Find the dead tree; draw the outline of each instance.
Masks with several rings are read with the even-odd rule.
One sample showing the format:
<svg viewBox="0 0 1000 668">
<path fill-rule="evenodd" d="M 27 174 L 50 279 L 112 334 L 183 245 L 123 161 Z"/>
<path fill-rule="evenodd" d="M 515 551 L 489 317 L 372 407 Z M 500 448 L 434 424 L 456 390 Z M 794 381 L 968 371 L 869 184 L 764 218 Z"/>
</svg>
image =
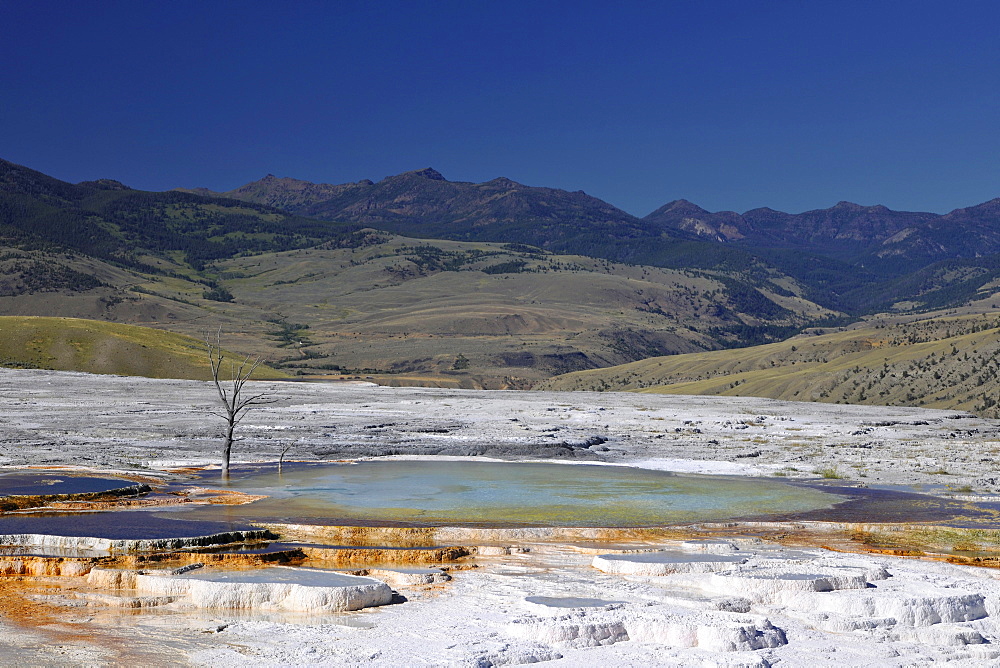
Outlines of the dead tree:
<svg viewBox="0 0 1000 668">
<path fill-rule="evenodd" d="M 282 450 L 279 458 L 277 471 L 281 475 L 283 467 L 283 462 L 286 455 L 296 444 L 295 442 L 289 442 L 285 444 Z"/>
<path fill-rule="evenodd" d="M 205 339 L 207 351 L 211 365 L 213 380 L 224 408 L 222 412 L 210 412 L 226 421 L 226 425 L 222 465 L 222 478 L 229 478 L 231 448 L 235 440 L 234 432 L 237 425 L 253 407 L 276 401 L 265 393 L 255 394 L 245 393 L 245 385 L 263 361 L 260 356 L 247 355 L 238 366 L 233 359 L 229 360 L 229 379 L 221 378 L 224 357 L 221 345 L 221 327 L 216 335 L 214 344 L 207 335 Z"/>
</svg>

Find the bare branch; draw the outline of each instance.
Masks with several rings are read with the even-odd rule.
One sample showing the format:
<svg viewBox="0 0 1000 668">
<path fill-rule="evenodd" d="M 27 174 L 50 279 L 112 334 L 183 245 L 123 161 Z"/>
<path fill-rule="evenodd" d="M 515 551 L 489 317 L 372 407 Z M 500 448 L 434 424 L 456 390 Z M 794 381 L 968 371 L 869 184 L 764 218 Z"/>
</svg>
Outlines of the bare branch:
<svg viewBox="0 0 1000 668">
<path fill-rule="evenodd" d="M 233 443 L 239 440 L 234 435 L 234 429 L 253 407 L 273 403 L 277 400 L 264 393 L 255 394 L 251 396 L 243 396 L 244 387 L 264 361 L 260 356 L 246 355 L 238 365 L 230 357 L 229 362 L 230 378 L 227 382 L 219 379 L 225 356 L 221 344 L 222 327 L 216 332 L 214 343 L 208 335 L 205 336 L 206 351 L 209 358 L 213 381 L 216 387 L 219 398 L 224 408 L 224 413 L 210 411 L 210 413 L 226 421 L 226 428 L 222 472 L 223 477 L 228 477 L 230 456 Z"/>
<path fill-rule="evenodd" d="M 277 402 L 275 401 L 277 400 L 265 394 L 260 394 L 239 400 L 236 405 L 238 411 L 251 406 L 264 405 Z"/>
</svg>

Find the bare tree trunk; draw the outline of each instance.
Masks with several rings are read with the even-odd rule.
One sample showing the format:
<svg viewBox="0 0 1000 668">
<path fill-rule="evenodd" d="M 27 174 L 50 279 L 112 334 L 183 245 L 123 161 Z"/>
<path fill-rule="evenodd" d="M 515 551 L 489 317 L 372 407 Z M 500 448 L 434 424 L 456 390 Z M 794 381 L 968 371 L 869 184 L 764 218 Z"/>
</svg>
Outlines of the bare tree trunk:
<svg viewBox="0 0 1000 668">
<path fill-rule="evenodd" d="M 259 356 L 252 359 L 250 355 L 246 356 L 238 367 L 234 361 L 230 360 L 231 379 L 228 383 L 220 379 L 220 372 L 223 362 L 223 352 L 221 346 L 221 327 L 216 335 L 214 344 L 206 335 L 205 343 L 211 366 L 213 380 L 225 412 L 213 413 L 227 422 L 223 447 L 221 474 L 223 479 L 228 479 L 230 471 L 230 462 L 232 446 L 235 441 L 234 432 L 236 426 L 252 407 L 263 404 L 273 403 L 273 399 L 264 394 L 250 395 L 243 394 L 246 383 L 263 361 Z"/>
<path fill-rule="evenodd" d="M 227 426 L 224 444 L 222 464 L 221 477 L 224 479 L 229 479 L 231 451 L 234 439 L 233 436 L 235 423 L 230 421 Z"/>
<path fill-rule="evenodd" d="M 277 469 L 279 476 L 282 472 L 283 464 L 284 457 L 295 444 L 294 442 L 286 445 L 283 449 L 280 455 Z"/>
</svg>

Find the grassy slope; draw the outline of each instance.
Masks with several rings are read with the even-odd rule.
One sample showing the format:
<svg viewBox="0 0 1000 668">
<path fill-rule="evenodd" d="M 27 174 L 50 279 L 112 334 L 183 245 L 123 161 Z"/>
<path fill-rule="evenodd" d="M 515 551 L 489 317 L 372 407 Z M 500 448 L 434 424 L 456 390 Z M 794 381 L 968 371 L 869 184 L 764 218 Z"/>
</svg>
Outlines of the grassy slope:
<svg viewBox="0 0 1000 668">
<path fill-rule="evenodd" d="M 591 258 L 555 255 L 497 244 L 417 240 L 375 233 L 354 248 L 330 244 L 313 248 L 245 256 L 217 262 L 201 275 L 167 258 L 142 258 L 149 264 L 162 264 L 168 275 L 148 274 L 65 253 L 57 259 L 71 269 L 100 279 L 105 286 L 74 291 L 58 285 L 2 291 L 3 281 L 20 281 L 14 265 L 53 263 L 57 256 L 40 251 L 16 251 L 16 259 L 0 260 L 0 315 L 64 316 L 132 323 L 178 332 L 198 339 L 222 325 L 232 349 L 261 355 L 279 365 L 306 373 L 325 373 L 337 367 L 376 377 L 379 382 L 474 387 L 523 387 L 565 371 L 617 364 L 648 356 L 722 348 L 719 332 L 736 325 L 800 325 L 830 313 L 800 298 L 765 293 L 788 313 L 770 318 L 735 313 L 741 306 L 728 300 L 730 287 L 712 274 L 616 264 Z M 207 283 L 218 284 L 236 296 L 232 303 L 206 300 Z M 467 370 L 451 369 L 460 354 L 471 361 Z M 281 332 L 283 325 L 308 325 L 308 329 Z M 797 287 L 785 280 L 785 290 Z"/>
<path fill-rule="evenodd" d="M 992 416 L 996 413 L 995 397 L 1000 393 L 1000 320 L 995 313 L 946 317 L 849 330 L 814 336 L 801 336 L 783 342 L 750 348 L 654 358 L 615 367 L 567 374 L 543 383 L 543 389 L 582 390 L 628 390 L 663 393 L 769 397 L 778 399 L 883 405 L 904 405 L 965 409 Z"/>
<path fill-rule="evenodd" d="M 210 379 L 210 372 L 203 342 L 193 338 L 161 330 L 123 324 L 71 318 L 7 316 L 0 318 L 0 365 L 21 368 L 37 368 L 160 378 Z M 260 368 L 253 377 L 261 379 L 286 377 L 285 373 L 269 368 Z"/>
<path fill-rule="evenodd" d="M 350 368 L 394 369 L 400 373 L 449 375 L 457 355 L 463 354 L 472 362 L 465 375 L 495 386 L 520 386 L 585 364 L 605 366 L 652 354 L 693 351 L 721 347 L 707 333 L 708 328 L 731 323 L 732 314 L 714 314 L 713 306 L 724 286 L 713 277 L 701 273 L 622 265 L 578 256 L 535 255 L 513 251 L 500 244 L 430 241 L 392 237 L 378 244 L 358 249 L 307 249 L 230 260 L 219 264 L 220 275 L 241 305 L 280 312 L 288 322 L 308 324 L 310 329 L 301 331 L 302 344 L 284 348 L 288 362 L 312 366 L 332 362 Z M 786 322 L 799 322 L 829 314 L 803 299 L 776 296 L 772 297 L 794 312 Z M 414 247 L 440 249 L 449 260 L 462 259 L 458 270 L 441 270 L 427 264 Z M 491 273 L 484 271 L 507 263 L 524 263 L 522 270 L 512 273 Z M 746 318 L 753 325 L 764 321 Z"/>
</svg>

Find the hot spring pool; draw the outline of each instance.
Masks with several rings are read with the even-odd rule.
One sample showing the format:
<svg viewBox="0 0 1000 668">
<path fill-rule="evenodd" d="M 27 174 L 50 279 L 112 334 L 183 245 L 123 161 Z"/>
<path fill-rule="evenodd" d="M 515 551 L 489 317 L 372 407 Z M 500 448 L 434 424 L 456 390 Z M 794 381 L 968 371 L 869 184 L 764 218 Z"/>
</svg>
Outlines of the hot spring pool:
<svg viewBox="0 0 1000 668">
<path fill-rule="evenodd" d="M 361 462 L 287 466 L 281 475 L 272 468 L 235 470 L 227 484 L 216 479 L 211 484 L 270 497 L 247 505 L 204 510 L 216 519 L 220 511 L 249 520 L 398 523 L 424 525 L 535 526 L 578 527 L 642 527 L 692 521 L 706 521 L 794 513 L 826 508 L 845 500 L 840 496 L 771 479 L 681 474 L 617 466 L 459 461 L 379 460 Z"/>
</svg>

